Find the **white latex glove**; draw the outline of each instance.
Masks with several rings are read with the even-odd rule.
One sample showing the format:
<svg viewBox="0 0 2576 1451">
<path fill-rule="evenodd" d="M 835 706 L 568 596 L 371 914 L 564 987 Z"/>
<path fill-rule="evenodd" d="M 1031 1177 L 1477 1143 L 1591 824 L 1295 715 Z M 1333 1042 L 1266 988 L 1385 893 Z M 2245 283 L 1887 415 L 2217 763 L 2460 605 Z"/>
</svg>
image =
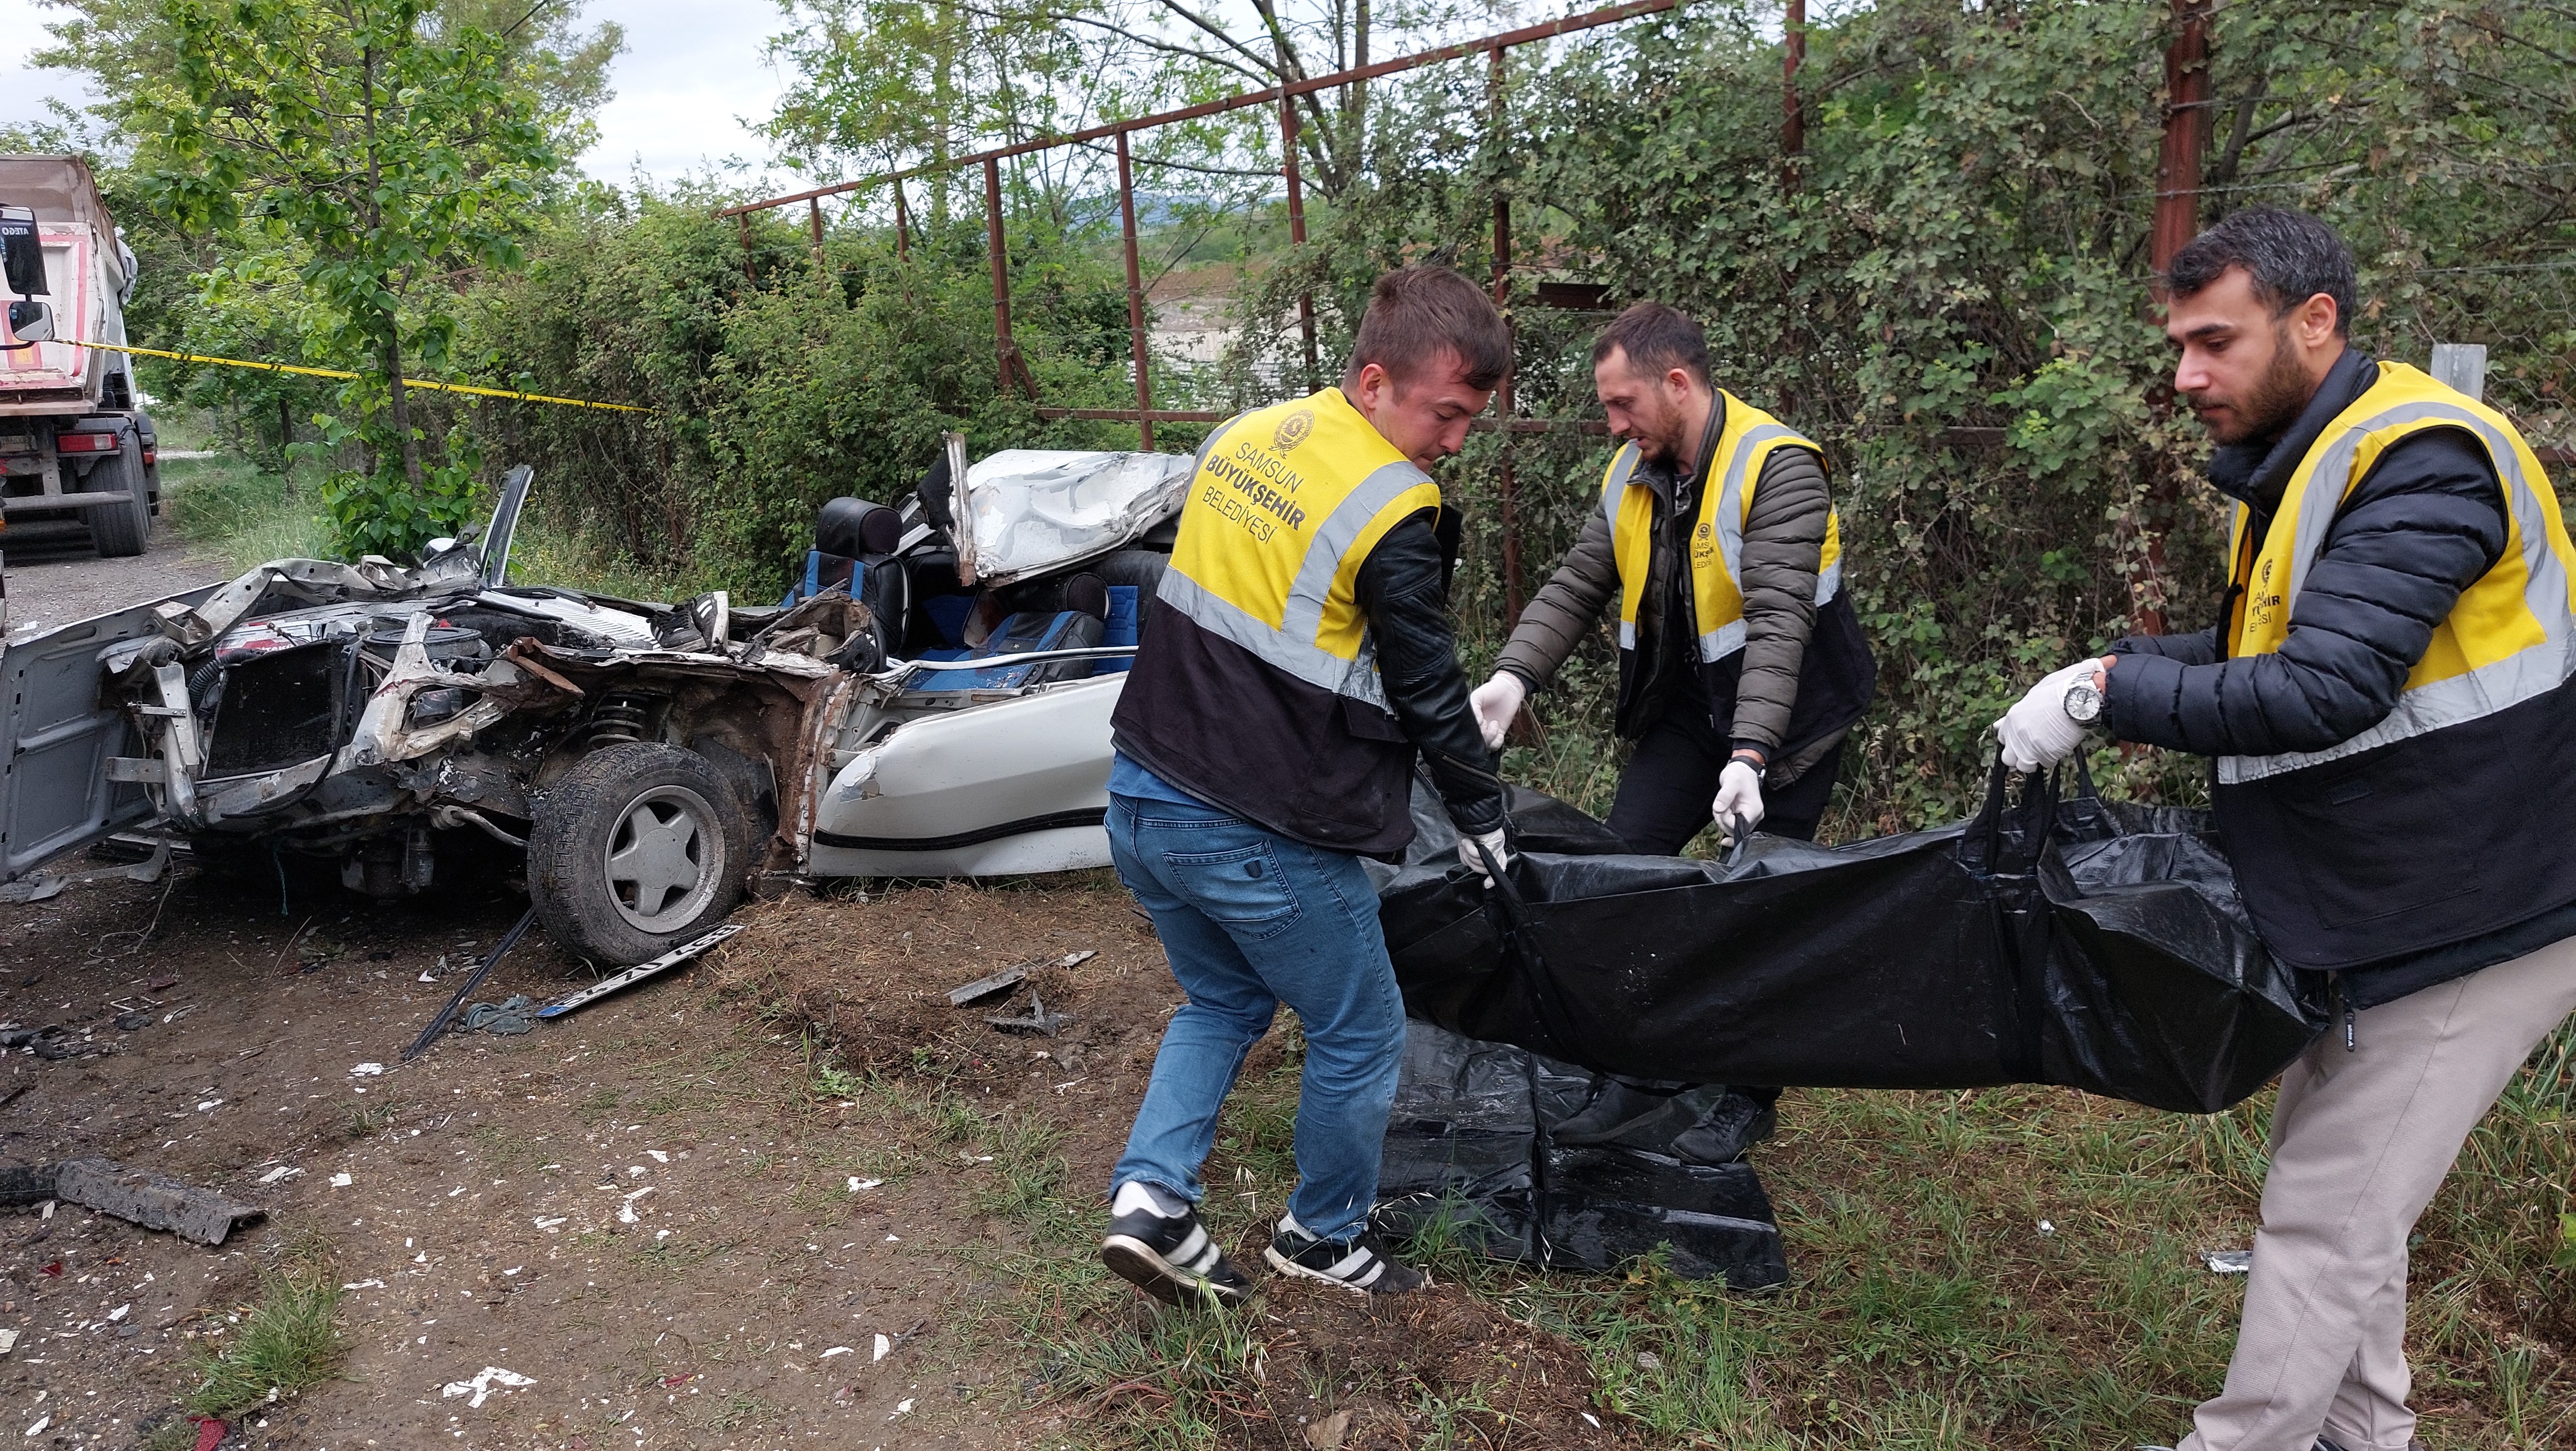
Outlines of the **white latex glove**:
<svg viewBox="0 0 2576 1451">
<path fill-rule="evenodd" d="M 1491 852 L 1496 867 L 1507 867 L 1511 856 L 1506 844 L 1506 832 L 1502 827 L 1480 836 L 1461 835 L 1458 851 L 1460 861 L 1490 881 L 1490 875 L 1483 855 L 1478 849 L 1479 843 Z"/>
<path fill-rule="evenodd" d="M 2101 664 L 2097 656 L 2056 671 L 2039 682 L 1994 725 L 2005 764 L 2015 771 L 2028 772 L 2058 763 L 2079 748 L 2086 728 L 2065 713 L 2065 694 L 2077 683 L 2088 681 Z"/>
<path fill-rule="evenodd" d="M 1501 750 L 1508 729 L 1525 702 L 1527 691 L 1526 683 L 1517 675 L 1509 671 L 1497 671 L 1488 681 L 1471 692 L 1470 704 L 1489 749 Z"/>
<path fill-rule="evenodd" d="M 1729 762 L 1722 772 L 1720 784 L 1712 806 L 1715 821 L 1722 833 L 1722 845 L 1730 848 L 1736 843 L 1731 828 L 1739 816 L 1747 833 L 1760 825 L 1765 813 L 1759 771 L 1748 761 L 1737 759 Z"/>
</svg>

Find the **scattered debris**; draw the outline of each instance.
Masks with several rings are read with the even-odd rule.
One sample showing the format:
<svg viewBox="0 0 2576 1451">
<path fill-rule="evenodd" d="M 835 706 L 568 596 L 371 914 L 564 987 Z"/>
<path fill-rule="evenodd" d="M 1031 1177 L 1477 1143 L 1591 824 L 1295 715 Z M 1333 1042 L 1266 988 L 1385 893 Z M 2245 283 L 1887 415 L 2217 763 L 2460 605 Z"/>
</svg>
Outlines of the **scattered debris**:
<svg viewBox="0 0 2576 1451">
<path fill-rule="evenodd" d="M 908 1398 L 899 1402 L 889 1420 L 895 1419 L 910 1412 L 916 1404 L 915 1400 Z"/>
<path fill-rule="evenodd" d="M 198 1425 L 198 1436 L 193 1451 L 217 1451 L 229 1437 L 231 1427 L 224 1420 L 212 1417 L 190 1417 Z"/>
<path fill-rule="evenodd" d="M 1018 985 L 1036 967 L 1035 963 L 1022 963 L 952 989 L 947 995 L 953 1007 L 964 1007 L 999 994 Z"/>
<path fill-rule="evenodd" d="M 448 1383 L 442 1389 L 442 1398 L 470 1396 L 469 1408 L 480 1408 L 489 1396 L 501 1389 L 523 1388 L 534 1384 L 534 1379 L 500 1367 L 486 1366 L 470 1380 Z"/>
<path fill-rule="evenodd" d="M 2203 1252 L 2202 1261 L 2212 1273 L 2223 1275 L 2238 1275 L 2250 1273 L 2253 1254 L 2252 1249 L 2240 1250 Z"/>
<path fill-rule="evenodd" d="M 171 1231 L 191 1241 L 220 1246 L 236 1225 L 266 1218 L 266 1211 L 160 1175 L 131 1170 L 103 1158 L 85 1158 L 65 1161 L 14 1174 L 0 1196 L 25 1191 L 33 1176 L 50 1176 L 51 1195 L 153 1229 Z"/>
<path fill-rule="evenodd" d="M 20 1331 L 16 1329 L 6 1328 L 0 1328 L 0 1355 L 6 1355 L 12 1351 L 19 1337 Z"/>
<path fill-rule="evenodd" d="M 271 1184 L 302 1175 L 305 1171 L 299 1167 L 278 1165 L 255 1182 L 264 1185 Z"/>
<path fill-rule="evenodd" d="M 1016 965 L 951 990 L 947 995 L 953 1007 L 965 1007 L 997 996 L 1021 983 L 1031 972 L 1050 967 L 1061 969 L 1077 966 L 1097 955 L 1096 950 L 1082 950 L 1049 962 L 1029 962 Z"/>
<path fill-rule="evenodd" d="M 461 1020 L 462 1030 L 487 1032 L 501 1036 L 511 1036 L 527 1033 L 535 1027 L 534 1000 L 523 994 L 515 994 L 498 1004 L 474 1003 L 467 1008 Z"/>
<path fill-rule="evenodd" d="M 893 1346 L 892 1338 L 883 1333 L 874 1334 L 872 1361 L 882 1361 L 891 1353 Z"/>
<path fill-rule="evenodd" d="M 551 1020 L 698 956 L 742 930 L 741 924 L 726 923 L 660 956 L 550 1002 L 537 1010 L 535 1017 Z"/>
<path fill-rule="evenodd" d="M 884 1181 L 879 1178 L 861 1179 L 852 1175 L 848 1180 L 848 1191 L 854 1193 L 880 1188 Z"/>
<path fill-rule="evenodd" d="M 352 1186 L 354 1182 L 353 1175 L 343 1171 L 331 1177 L 330 1184 L 332 1188 L 343 1188 Z"/>
<path fill-rule="evenodd" d="M 1635 1363 L 1639 1369 L 1650 1373 L 1659 1371 L 1664 1367 L 1659 1355 L 1651 1351 L 1639 1351 L 1635 1357 Z"/>
<path fill-rule="evenodd" d="M 818 1358 L 830 1358 L 835 1356 L 853 1354 L 852 1348 L 845 1346 L 835 1346 L 823 1350 Z"/>
<path fill-rule="evenodd" d="M 1337 1451 L 1344 1443 L 1353 1414 L 1345 1408 L 1308 1425 L 1302 1438 L 1310 1451 Z"/>
<path fill-rule="evenodd" d="M 363 1281 L 344 1283 L 341 1287 L 343 1291 L 356 1291 L 372 1288 L 385 1288 L 386 1282 L 380 1278 L 371 1278 Z"/>
<path fill-rule="evenodd" d="M 369 1077 L 382 1075 L 385 1071 L 384 1065 L 378 1062 L 363 1062 L 354 1066 L 351 1071 L 351 1077 Z"/>
<path fill-rule="evenodd" d="M 1078 1020 L 1072 1015 L 1048 1010 L 1033 988 L 1029 995 L 1029 1010 L 1023 1016 L 988 1016 L 986 1020 L 992 1027 L 1009 1032 L 1037 1033 L 1052 1038 L 1064 1027 Z"/>
<path fill-rule="evenodd" d="M 176 975 L 170 975 L 149 981 L 146 985 L 146 991 L 153 992 L 160 992 L 178 985 L 180 978 Z"/>
<path fill-rule="evenodd" d="M 536 921 L 537 911 L 532 905 L 495 945 L 493 949 L 466 978 L 401 1056 L 404 1061 L 417 1057 L 444 1031 L 473 992 L 480 987 Z"/>
</svg>

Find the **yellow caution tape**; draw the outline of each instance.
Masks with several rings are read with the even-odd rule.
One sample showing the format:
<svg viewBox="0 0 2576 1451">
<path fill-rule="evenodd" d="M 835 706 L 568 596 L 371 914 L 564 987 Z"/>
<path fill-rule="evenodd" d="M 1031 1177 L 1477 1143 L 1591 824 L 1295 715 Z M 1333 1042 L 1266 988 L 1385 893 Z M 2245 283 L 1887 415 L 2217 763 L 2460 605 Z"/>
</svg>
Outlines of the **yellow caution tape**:
<svg viewBox="0 0 2576 1451">
<path fill-rule="evenodd" d="M 344 380 L 359 378 L 359 374 L 349 371 L 241 360 L 179 352 L 84 341 L 66 344 L 190 363 L 203 363 Z M 404 378 L 406 387 L 614 411 L 651 413 L 657 410 L 645 407 L 563 398 L 505 389 Z"/>
</svg>

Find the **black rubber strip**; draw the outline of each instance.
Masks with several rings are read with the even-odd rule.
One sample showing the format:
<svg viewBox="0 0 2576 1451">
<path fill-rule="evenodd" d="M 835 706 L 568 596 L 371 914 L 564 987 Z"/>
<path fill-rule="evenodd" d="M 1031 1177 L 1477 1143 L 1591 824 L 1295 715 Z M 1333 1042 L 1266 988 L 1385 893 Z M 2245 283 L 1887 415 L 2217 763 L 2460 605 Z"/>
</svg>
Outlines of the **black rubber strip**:
<svg viewBox="0 0 2576 1451">
<path fill-rule="evenodd" d="M 816 845 L 855 850 L 929 852 L 964 848 L 1037 831 L 1101 825 L 1105 822 L 1106 807 L 1071 810 L 1004 823 L 954 835 L 934 838 L 892 838 L 851 836 L 817 830 L 812 834 Z"/>
</svg>

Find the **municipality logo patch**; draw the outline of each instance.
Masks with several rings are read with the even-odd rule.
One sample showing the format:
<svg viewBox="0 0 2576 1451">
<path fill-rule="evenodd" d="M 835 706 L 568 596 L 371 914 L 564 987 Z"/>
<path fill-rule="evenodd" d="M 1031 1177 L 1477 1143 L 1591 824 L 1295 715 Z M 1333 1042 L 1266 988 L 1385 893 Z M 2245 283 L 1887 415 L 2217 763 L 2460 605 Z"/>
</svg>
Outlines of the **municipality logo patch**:
<svg viewBox="0 0 2576 1451">
<path fill-rule="evenodd" d="M 1310 409 L 1300 409 L 1287 417 L 1279 424 L 1274 434 L 1273 443 L 1274 452 L 1283 454 L 1294 450 L 1311 435 L 1314 425 L 1314 412 Z"/>
</svg>

